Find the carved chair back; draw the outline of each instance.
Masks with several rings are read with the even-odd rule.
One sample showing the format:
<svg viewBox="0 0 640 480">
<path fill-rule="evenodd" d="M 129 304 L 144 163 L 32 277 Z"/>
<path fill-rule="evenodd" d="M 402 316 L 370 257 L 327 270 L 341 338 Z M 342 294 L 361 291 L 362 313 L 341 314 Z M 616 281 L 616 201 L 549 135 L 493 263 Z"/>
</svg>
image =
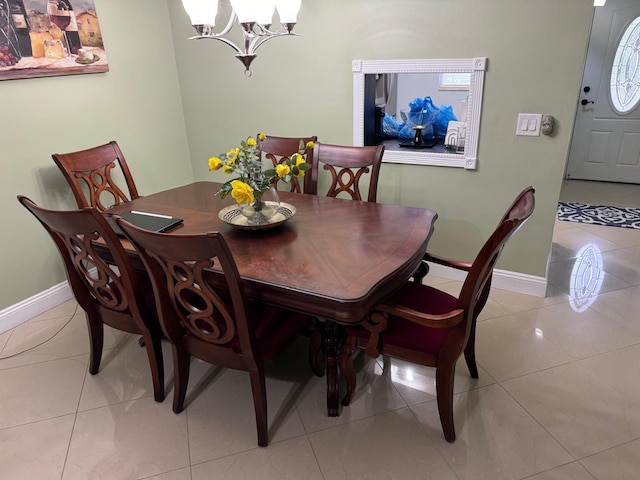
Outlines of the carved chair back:
<svg viewBox="0 0 640 480">
<path fill-rule="evenodd" d="M 384 149 L 384 145 L 374 146 L 347 146 L 315 143 L 314 162 L 310 172 L 309 191 L 304 193 L 318 194 L 319 170 L 321 164 L 323 169 L 329 172 L 331 177 L 331 182 L 326 196 L 336 197 L 342 193 L 347 195 L 354 200 L 376 202 L 378 181 Z M 369 183 L 366 198 L 362 195 L 360 183 L 364 174 L 369 174 Z"/>
<path fill-rule="evenodd" d="M 270 160 L 274 167 L 283 162 L 289 159 L 291 155 L 298 152 L 300 148 L 300 141 L 305 146 L 311 141 L 315 143 L 318 137 L 314 136 L 301 138 L 297 137 L 285 137 L 267 136 L 262 140 L 258 135 L 256 138 L 258 147 L 264 157 Z M 306 194 L 306 183 L 310 178 L 308 174 L 304 176 L 304 185 L 301 185 L 299 177 L 293 177 L 289 183 L 289 191 L 297 193 L 303 193 L 303 186 Z M 314 160 L 314 150 L 309 148 L 305 148 L 306 162 L 312 165 Z M 276 188 L 281 181 L 276 177 L 274 185 Z"/>
<path fill-rule="evenodd" d="M 52 155 L 53 159 L 62 172 L 70 186 L 79 207 L 93 207 L 103 211 L 113 206 L 139 197 L 133 178 L 121 150 L 114 140 L 106 144 L 83 150 L 70 153 Z M 113 176 L 119 167 L 119 171 L 128 190 L 128 196 L 118 184 L 119 180 Z"/>
</svg>

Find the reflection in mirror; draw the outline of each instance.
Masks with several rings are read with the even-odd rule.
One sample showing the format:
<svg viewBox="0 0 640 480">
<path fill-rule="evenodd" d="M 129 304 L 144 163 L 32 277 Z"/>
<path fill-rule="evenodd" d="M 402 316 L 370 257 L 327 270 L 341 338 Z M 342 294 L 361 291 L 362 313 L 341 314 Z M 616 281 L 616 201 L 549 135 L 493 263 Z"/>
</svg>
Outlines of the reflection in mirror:
<svg viewBox="0 0 640 480">
<path fill-rule="evenodd" d="M 387 60 L 377 61 L 357 60 L 353 62 L 354 106 L 354 145 L 385 145 L 384 162 L 450 166 L 476 169 L 476 157 L 486 57 L 481 58 L 429 60 Z"/>
</svg>

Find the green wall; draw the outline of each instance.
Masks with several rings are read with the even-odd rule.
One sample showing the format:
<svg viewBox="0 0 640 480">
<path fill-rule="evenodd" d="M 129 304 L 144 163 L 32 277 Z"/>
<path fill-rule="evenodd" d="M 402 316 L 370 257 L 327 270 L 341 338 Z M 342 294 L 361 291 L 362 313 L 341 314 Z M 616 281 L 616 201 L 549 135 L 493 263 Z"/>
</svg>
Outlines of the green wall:
<svg viewBox="0 0 640 480">
<path fill-rule="evenodd" d="M 50 157 L 52 153 L 73 151 L 116 139 L 121 144 L 142 195 L 197 180 L 222 179 L 207 171 L 206 159 L 235 145 L 241 139 L 262 130 L 271 135 L 296 136 L 317 135 L 322 142 L 352 144 L 352 59 L 488 57 L 477 170 L 385 164 L 381 171 L 379 201 L 434 208 L 440 215 L 429 249 L 444 255 L 470 258 L 493 228 L 509 202 L 528 183 L 537 188 L 537 210 L 530 222 L 505 250 L 499 268 L 544 277 L 557 203 L 565 165 L 593 8 L 591 0 L 327 0 L 304 0 L 297 30 L 303 36 L 272 40 L 259 50 L 251 78 L 243 77 L 243 68 L 228 47 L 219 42 L 186 40 L 193 32 L 180 0 L 96 0 L 110 66 L 109 73 L 0 82 L 2 104 L 0 202 L 5 225 L 0 233 L 2 249 L 0 266 L 5 275 L 0 295 L 0 310 L 65 280 L 59 256 L 43 229 L 17 202 L 15 196 L 23 193 L 46 208 L 74 208 L 69 190 Z M 553 114 L 558 122 L 554 137 L 514 137 L 517 112 Z"/>
<path fill-rule="evenodd" d="M 52 241 L 41 226 L 16 200 L 17 194 L 24 194 L 40 205 L 50 208 L 72 208 L 76 206 L 68 187 L 51 158 L 51 154 L 69 152 L 116 140 L 123 150 L 142 195 L 193 181 L 166 2 L 155 0 L 95 0 L 110 66 L 109 73 L 4 81 L 0 83 L 1 112 L 0 155 L 2 170 L 0 177 L 0 201 L 2 216 L 0 267 L 3 277 L 0 293 L 0 309 L 10 306 L 65 280 L 62 263 Z"/>
<path fill-rule="evenodd" d="M 188 41 L 193 32 L 179 0 L 169 0 L 183 103 L 194 172 L 197 179 L 220 179 L 225 177 L 207 171 L 206 159 L 233 146 L 241 139 L 261 131 L 271 135 L 296 136 L 318 135 L 320 142 L 352 144 L 352 59 L 488 57 L 477 171 L 467 171 L 456 168 L 383 164 L 378 199 L 383 202 L 432 208 L 439 213 L 429 250 L 471 260 L 515 195 L 529 183 L 537 188 L 537 210 L 528 224 L 505 250 L 498 268 L 543 277 L 550 248 L 554 218 L 569 144 L 593 10 L 592 0 L 358 0 L 304 1 L 296 30 L 301 37 L 275 39 L 262 46 L 253 65 L 253 77 L 244 78 L 243 67 L 226 45 L 212 40 Z M 518 112 L 554 114 L 558 131 L 553 137 L 515 137 L 515 126 Z"/>
</svg>

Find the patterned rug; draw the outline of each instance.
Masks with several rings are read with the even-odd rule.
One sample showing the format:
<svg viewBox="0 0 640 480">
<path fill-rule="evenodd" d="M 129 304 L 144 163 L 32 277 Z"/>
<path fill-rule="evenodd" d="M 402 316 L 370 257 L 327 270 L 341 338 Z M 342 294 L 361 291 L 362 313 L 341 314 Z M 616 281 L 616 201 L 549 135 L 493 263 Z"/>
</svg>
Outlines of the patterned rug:
<svg viewBox="0 0 640 480">
<path fill-rule="evenodd" d="M 582 204 L 584 203 L 559 202 L 557 215 L 559 220 L 599 225 L 640 229 L 640 209 L 636 208 L 625 208 L 609 206 Z"/>
</svg>

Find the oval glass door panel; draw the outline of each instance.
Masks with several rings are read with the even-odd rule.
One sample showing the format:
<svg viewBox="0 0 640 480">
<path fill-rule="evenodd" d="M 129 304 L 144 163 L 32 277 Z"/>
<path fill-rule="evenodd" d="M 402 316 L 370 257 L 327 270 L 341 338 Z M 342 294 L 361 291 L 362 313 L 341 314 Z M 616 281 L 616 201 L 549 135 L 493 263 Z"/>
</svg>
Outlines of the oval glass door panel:
<svg viewBox="0 0 640 480">
<path fill-rule="evenodd" d="M 611 72 L 611 86 L 610 90 L 612 103 L 615 109 L 620 113 L 626 113 L 635 108 L 640 100 L 640 17 L 636 17 L 627 28 L 624 32 L 618 45 L 614 59 Z"/>
</svg>

